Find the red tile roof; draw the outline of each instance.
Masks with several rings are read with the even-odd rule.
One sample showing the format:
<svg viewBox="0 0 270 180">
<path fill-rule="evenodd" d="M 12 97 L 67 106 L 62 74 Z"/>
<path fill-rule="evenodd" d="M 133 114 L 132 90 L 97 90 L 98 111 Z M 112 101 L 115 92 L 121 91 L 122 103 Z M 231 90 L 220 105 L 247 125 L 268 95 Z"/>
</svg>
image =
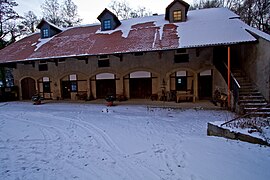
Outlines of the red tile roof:
<svg viewBox="0 0 270 180">
<path fill-rule="evenodd" d="M 178 48 L 179 39 L 177 35 L 177 26 L 170 24 L 165 25 L 162 40 L 160 40 L 159 33 L 160 27 L 155 26 L 154 22 L 146 22 L 148 23 L 137 24 L 132 26 L 127 38 L 122 37 L 123 32 L 119 30 L 109 34 L 105 33 L 95 33 L 100 29 L 100 25 L 70 28 L 52 38 L 52 39 L 38 48 L 32 44 L 36 43 L 39 44 L 39 34 L 31 35 L 11 45 L 0 51 L 0 63 L 22 60 L 41 59 L 63 57 L 68 57 L 84 55 L 93 55 L 108 54 L 123 53 L 143 51 L 150 51 L 168 49 L 174 49 Z M 156 41 L 154 42 L 155 37 L 156 37 Z"/>
<path fill-rule="evenodd" d="M 204 9 L 203 10 L 189 11 L 187 22 L 177 23 L 173 24 L 166 21 L 164 15 L 155 16 L 131 19 L 122 21 L 122 24 L 114 30 L 106 31 L 100 31 L 100 25 L 92 25 L 69 28 L 51 38 L 39 40 L 39 33 L 28 36 L 14 43 L 0 51 L 0 63 L 4 63 L 16 61 L 44 59 L 49 59 L 56 58 L 106 54 L 127 53 L 143 51 L 152 51 L 194 47 L 231 44 L 242 42 L 249 42 L 257 40 L 246 31 L 247 29 L 267 39 L 270 36 L 256 31 L 246 25 L 241 20 L 233 18 L 238 16 L 227 9 L 223 8 Z"/>
</svg>

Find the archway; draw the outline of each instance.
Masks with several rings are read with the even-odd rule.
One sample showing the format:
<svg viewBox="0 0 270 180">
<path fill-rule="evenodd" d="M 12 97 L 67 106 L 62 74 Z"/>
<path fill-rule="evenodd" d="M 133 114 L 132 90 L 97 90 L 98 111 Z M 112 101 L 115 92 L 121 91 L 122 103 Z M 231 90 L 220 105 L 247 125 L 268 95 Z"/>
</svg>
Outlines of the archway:
<svg viewBox="0 0 270 180">
<path fill-rule="evenodd" d="M 116 84 L 115 75 L 111 73 L 101 73 L 96 75 L 96 97 L 99 98 L 105 98 L 108 94 L 115 95 L 116 95 Z"/>
<path fill-rule="evenodd" d="M 35 80 L 29 77 L 22 79 L 21 82 L 22 98 L 23 100 L 27 100 L 31 99 L 34 94 L 36 93 Z"/>
<path fill-rule="evenodd" d="M 138 99 L 143 98 L 148 98 L 151 96 L 152 92 L 152 76 L 150 72 L 144 71 L 138 71 L 130 73 L 129 82 L 130 98 L 136 98 Z"/>
</svg>

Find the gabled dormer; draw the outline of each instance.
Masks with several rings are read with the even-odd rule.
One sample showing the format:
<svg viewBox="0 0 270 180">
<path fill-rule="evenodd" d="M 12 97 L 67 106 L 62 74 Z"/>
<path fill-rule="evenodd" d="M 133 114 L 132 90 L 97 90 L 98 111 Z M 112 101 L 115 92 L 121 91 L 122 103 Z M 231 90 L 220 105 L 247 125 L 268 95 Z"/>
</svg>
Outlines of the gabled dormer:
<svg viewBox="0 0 270 180">
<path fill-rule="evenodd" d="M 190 6 L 189 4 L 182 0 L 175 0 L 166 8 L 165 19 L 167 20 L 171 23 L 181 22 L 185 22 L 187 19 L 187 13 Z"/>
<path fill-rule="evenodd" d="M 37 26 L 38 29 L 40 29 L 40 35 L 41 39 L 49 38 L 52 37 L 57 34 L 61 32 L 62 32 L 61 28 L 60 28 L 53 24 L 49 22 L 44 19 L 42 19 L 40 23 Z"/>
<path fill-rule="evenodd" d="M 101 22 L 101 31 L 112 30 L 116 29 L 117 27 L 121 25 L 121 23 L 116 15 L 110 11 L 106 8 L 105 8 L 103 12 L 99 15 L 97 19 Z"/>
</svg>

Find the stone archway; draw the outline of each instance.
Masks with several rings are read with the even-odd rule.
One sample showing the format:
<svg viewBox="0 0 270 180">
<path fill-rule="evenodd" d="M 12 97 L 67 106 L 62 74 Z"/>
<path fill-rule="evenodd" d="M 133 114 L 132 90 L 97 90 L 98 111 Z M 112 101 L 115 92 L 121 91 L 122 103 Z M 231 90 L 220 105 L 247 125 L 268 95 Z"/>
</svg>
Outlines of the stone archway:
<svg viewBox="0 0 270 180">
<path fill-rule="evenodd" d="M 29 77 L 22 79 L 21 82 L 22 98 L 24 100 L 30 100 L 35 93 L 36 93 L 35 80 Z"/>
</svg>

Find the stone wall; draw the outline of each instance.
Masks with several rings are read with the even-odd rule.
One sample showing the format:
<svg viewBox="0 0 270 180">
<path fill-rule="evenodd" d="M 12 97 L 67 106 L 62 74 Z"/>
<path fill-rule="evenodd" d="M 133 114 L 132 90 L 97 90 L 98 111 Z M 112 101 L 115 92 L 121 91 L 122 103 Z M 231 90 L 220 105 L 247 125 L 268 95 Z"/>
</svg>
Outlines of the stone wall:
<svg viewBox="0 0 270 180">
<path fill-rule="evenodd" d="M 254 44 L 242 45 L 242 53 L 241 64 L 242 64 L 245 71 L 254 84 L 256 84 L 256 85 L 260 91 L 269 102 L 270 100 L 270 48 L 270 42 L 262 38 L 259 38 L 258 41 L 259 43 Z"/>
</svg>

